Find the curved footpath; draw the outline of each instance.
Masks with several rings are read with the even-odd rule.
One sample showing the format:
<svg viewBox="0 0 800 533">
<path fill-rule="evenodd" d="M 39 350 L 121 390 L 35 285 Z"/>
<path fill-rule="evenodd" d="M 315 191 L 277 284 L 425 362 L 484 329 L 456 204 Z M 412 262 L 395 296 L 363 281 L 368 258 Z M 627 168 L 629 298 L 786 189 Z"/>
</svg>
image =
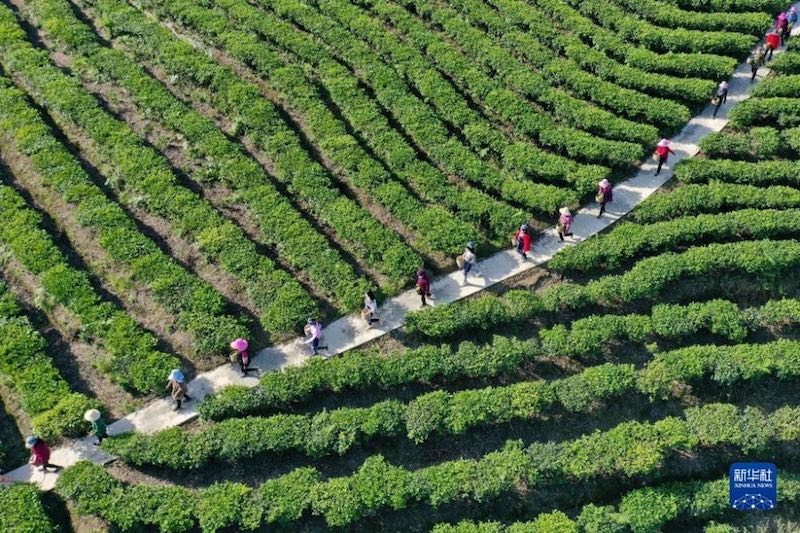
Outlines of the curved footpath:
<svg viewBox="0 0 800 533">
<path fill-rule="evenodd" d="M 721 131 L 727 123 L 730 109 L 750 96 L 751 89 L 771 72 L 766 66 L 761 68 L 756 81 L 751 83 L 749 66 L 743 63 L 737 67 L 731 78 L 727 103 L 722 106 L 716 118 L 712 117 L 713 106 L 709 103 L 701 114 L 694 117 L 671 141 L 675 154 L 659 176 L 655 176 L 656 163 L 653 156 L 640 167 L 636 175 L 614 186 L 614 200 L 601 218 L 597 218 L 598 204 L 592 203 L 580 210 L 574 217 L 573 229 L 574 235 L 563 242 L 559 241 L 554 227 L 548 229 L 534 242 L 529 260 L 523 261 L 514 250 L 502 251 L 479 262 L 480 274 L 470 276 L 470 284 L 462 285 L 462 273 L 457 271 L 432 282 L 432 306 L 448 303 L 464 298 L 495 284 L 547 262 L 562 248 L 584 240 L 613 224 L 654 192 L 672 177 L 671 168 L 680 160 L 694 156 L 699 150 L 699 140 L 707 134 Z M 209 394 L 229 384 L 257 385 L 258 377 L 242 377 L 233 365 L 226 364 L 214 370 L 199 375 L 188 384 L 192 400 L 179 412 L 172 411 L 174 403 L 168 398 L 160 399 L 107 427 L 110 435 L 134 431 L 149 433 L 180 425 L 197 417 L 197 403 Z M 324 331 L 325 343 L 329 346 L 324 356 L 332 356 L 350 350 L 403 326 L 407 312 L 420 308 L 420 300 L 415 290 L 409 290 L 383 303 L 379 309 L 381 322 L 370 329 L 359 316 L 344 317 L 326 326 Z M 251 366 L 265 372 L 303 363 L 310 355 L 308 347 L 299 339 L 264 349 L 254 357 Z M 51 459 L 54 464 L 68 466 L 82 460 L 88 460 L 104 465 L 114 459 L 93 444 L 96 439 L 88 437 L 71 442 L 69 446 L 54 450 Z M 6 474 L 10 480 L 36 483 L 44 490 L 53 489 L 58 473 L 42 473 L 26 465 Z M 509 239 L 514 229 L 509 227 Z M 799 24 L 793 33 L 800 31 Z"/>
</svg>

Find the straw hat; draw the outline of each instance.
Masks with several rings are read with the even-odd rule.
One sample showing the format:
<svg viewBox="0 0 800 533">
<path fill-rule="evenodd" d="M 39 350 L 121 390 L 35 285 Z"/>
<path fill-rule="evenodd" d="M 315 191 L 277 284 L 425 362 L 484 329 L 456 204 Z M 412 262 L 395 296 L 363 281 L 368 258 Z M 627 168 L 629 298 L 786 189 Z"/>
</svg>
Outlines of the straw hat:
<svg viewBox="0 0 800 533">
<path fill-rule="evenodd" d="M 563 207 L 559 209 L 559 213 L 562 215 L 571 215 L 571 213 L 568 207 Z"/>
<path fill-rule="evenodd" d="M 95 409 L 90 409 L 85 412 L 84 416 L 84 420 L 85 420 L 89 422 L 94 422 L 100 419 L 101 418 L 101 414 L 99 410 Z"/>
<path fill-rule="evenodd" d="M 663 147 L 669 146 L 671 143 L 671 141 L 669 139 L 663 138 L 659 141 L 658 146 Z"/>
<path fill-rule="evenodd" d="M 248 347 L 248 341 L 242 338 L 238 338 L 230 343 L 230 347 L 235 350 L 240 351 L 245 351 Z"/>
</svg>

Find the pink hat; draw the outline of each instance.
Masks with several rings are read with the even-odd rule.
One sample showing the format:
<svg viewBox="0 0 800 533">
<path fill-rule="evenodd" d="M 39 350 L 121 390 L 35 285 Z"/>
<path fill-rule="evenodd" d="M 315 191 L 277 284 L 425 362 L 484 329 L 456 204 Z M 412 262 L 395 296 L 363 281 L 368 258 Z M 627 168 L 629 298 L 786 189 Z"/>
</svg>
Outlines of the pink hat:
<svg viewBox="0 0 800 533">
<path fill-rule="evenodd" d="M 798 10 L 796 6 L 792 6 L 790 10 L 792 12 L 797 12 L 797 10 Z"/>
<path fill-rule="evenodd" d="M 604 178 L 599 184 L 600 187 L 608 187 L 610 184 L 610 182 L 606 179 Z"/>
<path fill-rule="evenodd" d="M 670 145 L 671 143 L 671 141 L 669 139 L 663 138 L 659 141 L 658 146 L 662 147 L 666 147 Z"/>
<path fill-rule="evenodd" d="M 247 349 L 248 347 L 248 342 L 244 339 L 242 338 L 238 338 L 231 342 L 230 347 L 235 350 L 239 351 L 243 351 Z"/>
</svg>

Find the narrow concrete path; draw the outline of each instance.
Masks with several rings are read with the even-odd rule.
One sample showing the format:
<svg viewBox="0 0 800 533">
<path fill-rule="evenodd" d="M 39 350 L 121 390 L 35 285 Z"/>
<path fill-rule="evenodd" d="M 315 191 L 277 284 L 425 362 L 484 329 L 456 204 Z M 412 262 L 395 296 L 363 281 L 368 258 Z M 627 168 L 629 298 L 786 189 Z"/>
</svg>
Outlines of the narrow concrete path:
<svg viewBox="0 0 800 533">
<path fill-rule="evenodd" d="M 534 243 L 532 254 L 526 262 L 510 249 L 479 261 L 480 272 L 470 276 L 468 285 L 462 285 L 462 272 L 455 272 L 434 280 L 432 284 L 432 306 L 449 303 L 472 295 L 488 287 L 547 262 L 563 247 L 575 244 L 592 236 L 614 223 L 653 193 L 672 176 L 672 167 L 681 160 L 695 155 L 699 150 L 699 140 L 709 133 L 718 132 L 725 127 L 729 110 L 738 103 L 748 98 L 752 87 L 769 74 L 768 67 L 762 67 L 756 81 L 751 83 L 749 65 L 740 63 L 729 81 L 729 93 L 716 118 L 712 117 L 713 108 L 710 104 L 675 136 L 671 146 L 676 153 L 656 177 L 656 160 L 652 157 L 642 165 L 636 175 L 614 187 L 614 200 L 601 218 L 597 218 L 599 205 L 593 202 L 575 214 L 573 229 L 574 235 L 563 242 L 559 241 L 555 227 L 548 228 Z M 168 398 L 158 400 L 109 426 L 109 435 L 134 431 L 149 433 L 183 424 L 199 416 L 196 409 L 199 400 L 227 385 L 236 384 L 255 386 L 258 382 L 258 376 L 243 377 L 232 365 L 227 364 L 198 376 L 188 384 L 191 399 L 180 412 L 173 411 L 174 403 Z M 402 326 L 407 313 L 420 308 L 420 299 L 414 290 L 409 290 L 383 303 L 379 309 L 381 321 L 370 329 L 359 316 L 342 317 L 324 328 L 324 342 L 328 347 L 322 356 L 332 356 L 360 346 Z M 299 339 L 264 349 L 253 360 L 252 366 L 266 372 L 301 364 L 311 356 L 308 347 Z M 103 465 L 114 459 L 93 444 L 95 438 L 85 438 L 53 451 L 52 462 L 65 467 L 84 459 Z M 6 474 L 9 480 L 35 482 L 44 490 L 52 489 L 58 476 L 56 473 L 42 473 L 26 465 Z M 515 229 L 509 227 L 509 236 Z"/>
</svg>

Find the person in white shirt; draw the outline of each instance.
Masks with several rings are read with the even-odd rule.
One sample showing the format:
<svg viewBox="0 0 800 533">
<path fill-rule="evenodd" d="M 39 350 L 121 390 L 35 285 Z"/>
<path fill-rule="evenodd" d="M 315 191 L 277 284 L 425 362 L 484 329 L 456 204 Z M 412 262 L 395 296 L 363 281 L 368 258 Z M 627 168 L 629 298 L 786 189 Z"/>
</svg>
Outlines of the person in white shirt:
<svg viewBox="0 0 800 533">
<path fill-rule="evenodd" d="M 476 247 L 475 242 L 471 241 L 467 243 L 464 253 L 461 255 L 463 263 L 463 284 L 466 284 L 469 272 L 475 267 L 477 271 L 477 257 L 475 253 Z"/>
<path fill-rule="evenodd" d="M 722 104 L 726 103 L 728 93 L 729 85 L 727 81 L 723 80 L 719 85 L 715 94 L 716 104 L 714 111 L 712 116 L 715 117 Z"/>
<path fill-rule="evenodd" d="M 328 346 L 319 346 L 319 343 L 322 337 L 322 325 L 318 323 L 315 319 L 309 318 L 304 329 L 305 333 L 311 337 L 304 342 L 304 344 L 311 344 L 313 353 L 313 355 L 317 355 L 319 349 L 328 349 Z"/>
<path fill-rule="evenodd" d="M 364 303 L 364 309 L 363 313 L 365 319 L 370 326 L 374 323 L 379 321 L 379 318 L 377 316 L 377 301 L 374 293 L 372 290 L 368 290 L 365 294 Z"/>
</svg>

